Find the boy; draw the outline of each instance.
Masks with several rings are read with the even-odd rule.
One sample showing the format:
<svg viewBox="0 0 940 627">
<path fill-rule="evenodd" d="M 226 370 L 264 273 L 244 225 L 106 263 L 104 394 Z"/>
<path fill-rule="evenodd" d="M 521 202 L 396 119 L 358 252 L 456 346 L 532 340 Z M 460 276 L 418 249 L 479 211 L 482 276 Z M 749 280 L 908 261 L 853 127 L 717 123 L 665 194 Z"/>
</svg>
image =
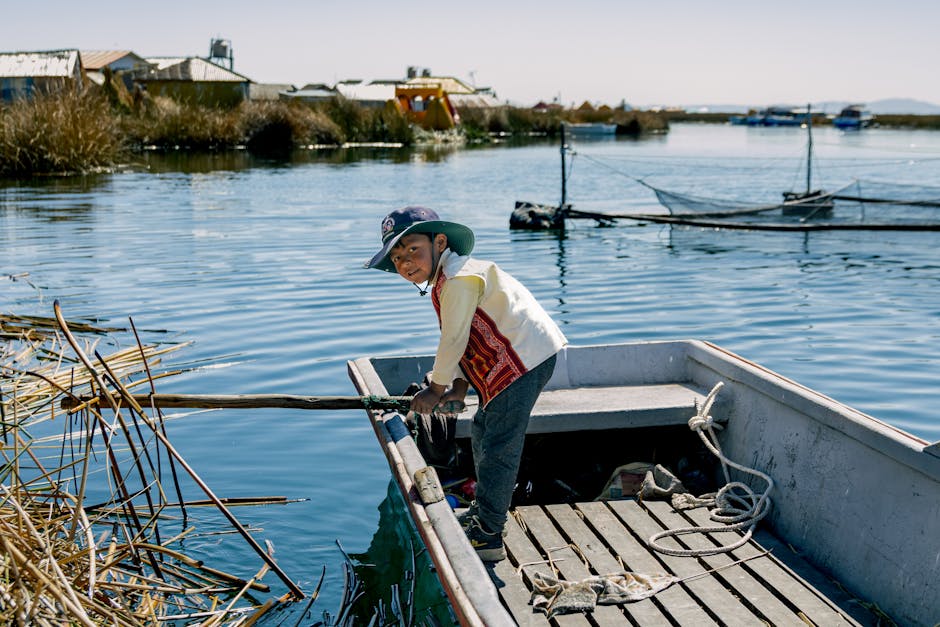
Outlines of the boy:
<svg viewBox="0 0 940 627">
<path fill-rule="evenodd" d="M 498 561 L 505 557 L 502 535 L 521 459 L 524 437 L 533 405 L 553 371 L 557 352 L 568 343 L 562 332 L 527 289 L 493 263 L 468 257 L 474 245 L 474 233 L 465 225 L 441 220 L 435 211 L 421 207 L 408 207 L 390 212 L 381 223 L 382 247 L 364 266 L 398 274 L 417 286 L 422 295 L 429 291 L 442 330 L 429 385 L 413 397 L 411 409 L 425 415 L 441 402 L 462 401 L 471 383 L 481 399 L 471 427 L 471 440 L 477 483 L 475 500 L 460 520 L 473 547 L 484 561 Z"/>
</svg>

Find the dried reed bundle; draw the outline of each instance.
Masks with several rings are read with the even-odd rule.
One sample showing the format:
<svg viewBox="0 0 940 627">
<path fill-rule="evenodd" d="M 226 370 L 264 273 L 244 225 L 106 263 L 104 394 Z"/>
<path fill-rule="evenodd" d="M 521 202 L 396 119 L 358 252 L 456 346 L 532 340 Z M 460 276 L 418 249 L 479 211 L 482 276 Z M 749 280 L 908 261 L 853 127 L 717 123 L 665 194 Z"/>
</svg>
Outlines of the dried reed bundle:
<svg viewBox="0 0 940 627">
<path fill-rule="evenodd" d="M 143 346 L 134 328 L 136 345 L 102 356 L 96 348 L 107 329 L 65 322 L 56 302 L 56 319 L 0 316 L 0 419 L 2 423 L 0 492 L 0 624 L 151 625 L 165 620 L 208 625 L 248 625 L 280 602 L 305 596 L 274 563 L 270 543 L 262 550 L 171 446 L 159 410 L 147 410 L 135 404 L 128 390 L 145 384 L 154 392 L 154 381 L 175 372 L 153 373 L 164 356 L 183 345 Z M 250 579 L 224 573 L 186 555 L 180 544 L 193 531 L 179 484 L 185 470 L 265 562 Z M 280 599 L 258 602 L 252 593 L 270 591 L 260 580 L 269 569 L 275 571 L 292 592 Z M 57 409 L 64 396 L 103 395 L 112 401 L 108 408 L 89 402 L 67 416 Z M 85 334 L 80 345 L 71 330 Z"/>
</svg>

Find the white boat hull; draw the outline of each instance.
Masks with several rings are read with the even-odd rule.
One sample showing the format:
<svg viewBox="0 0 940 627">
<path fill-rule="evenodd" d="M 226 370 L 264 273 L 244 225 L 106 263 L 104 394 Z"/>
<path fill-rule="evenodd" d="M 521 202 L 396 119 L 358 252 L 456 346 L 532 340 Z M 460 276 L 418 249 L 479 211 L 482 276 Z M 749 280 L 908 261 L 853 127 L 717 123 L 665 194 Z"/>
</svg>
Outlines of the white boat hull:
<svg viewBox="0 0 940 627">
<path fill-rule="evenodd" d="M 638 393 L 657 385 L 689 388 L 685 404 L 699 402 L 702 392 L 723 381 L 724 385 L 712 415 L 728 419 L 719 438 L 727 457 L 768 474 L 774 479 L 773 510 L 762 524 L 861 599 L 873 602 L 900 624 L 933 626 L 940 616 L 940 597 L 936 590 L 940 566 L 940 448 L 842 404 L 712 344 L 699 341 L 678 341 L 567 348 L 562 354 L 530 424 L 530 434 L 546 428 L 561 410 L 550 408 L 553 391 L 580 390 L 580 416 L 556 422 L 591 429 L 634 428 L 659 423 L 676 425 L 677 412 L 650 409 L 648 394 Z M 350 374 L 360 392 L 370 394 L 399 393 L 429 368 L 433 357 L 413 357 L 362 359 L 350 363 Z M 463 538 L 454 539 L 456 550 L 440 539 L 454 532 L 445 509 L 437 513 L 443 532 L 425 529 L 448 563 L 462 562 L 448 551 L 459 552 Z M 589 397 L 619 386 L 627 396 L 615 410 L 592 404 Z M 382 441 L 388 442 L 384 419 L 374 413 L 370 415 Z M 408 479 L 390 456 L 390 463 L 404 490 Z M 410 438 L 400 436 L 397 444 L 410 449 Z M 467 582 L 453 584 L 466 590 Z M 468 412 L 457 422 L 471 419 Z"/>
</svg>

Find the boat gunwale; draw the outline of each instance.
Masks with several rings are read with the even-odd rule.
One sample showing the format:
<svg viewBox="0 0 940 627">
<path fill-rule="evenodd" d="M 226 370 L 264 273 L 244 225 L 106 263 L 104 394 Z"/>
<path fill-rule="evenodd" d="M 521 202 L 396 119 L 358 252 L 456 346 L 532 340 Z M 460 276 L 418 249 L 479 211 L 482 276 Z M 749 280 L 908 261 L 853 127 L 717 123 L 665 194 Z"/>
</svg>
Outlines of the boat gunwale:
<svg viewBox="0 0 940 627">
<path fill-rule="evenodd" d="M 435 567 L 437 576 L 461 625 L 480 627 L 502 624 L 514 624 L 498 599 L 498 595 L 482 563 L 477 560 L 455 517 L 450 511 L 450 505 L 446 500 L 429 505 L 446 507 L 449 517 L 443 521 L 455 529 L 465 546 L 456 546 L 457 556 L 464 556 L 465 567 L 458 570 L 450 556 L 455 550 L 454 533 L 442 533 L 434 523 L 428 509 L 417 493 L 412 472 L 408 470 L 407 453 L 398 446 L 399 441 L 410 449 L 410 457 L 424 461 L 413 440 L 409 437 L 395 438 L 379 410 L 366 409 L 367 414 L 412 517 L 412 522 L 422 540 Z M 370 364 L 370 357 L 347 361 L 348 374 L 361 394 L 383 394 L 386 387 Z M 391 412 L 389 420 L 400 420 L 402 430 L 406 430 L 402 416 L 396 412 Z"/>
<path fill-rule="evenodd" d="M 936 481 L 940 481 L 940 457 L 936 457 L 926 450 L 931 444 L 926 440 L 845 404 L 756 363 L 709 342 L 691 340 L 709 348 L 705 355 L 717 353 L 721 362 L 735 365 L 743 375 L 739 381 L 784 405 L 794 407 L 796 397 L 825 410 L 806 415 L 817 422 L 835 430 L 875 451 Z M 714 363 L 706 359 L 698 359 L 690 353 L 689 358 L 718 373 L 722 372 Z M 769 393 L 768 385 L 785 392 L 785 396 L 779 397 Z M 732 362 L 721 357 L 732 357 Z"/>
</svg>

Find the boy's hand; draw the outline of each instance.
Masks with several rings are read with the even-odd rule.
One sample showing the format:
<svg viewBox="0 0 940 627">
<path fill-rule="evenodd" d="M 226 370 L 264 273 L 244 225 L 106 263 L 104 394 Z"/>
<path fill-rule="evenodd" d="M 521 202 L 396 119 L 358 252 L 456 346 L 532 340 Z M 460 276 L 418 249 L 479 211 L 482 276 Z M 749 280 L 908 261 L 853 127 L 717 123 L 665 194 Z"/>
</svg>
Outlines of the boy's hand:
<svg viewBox="0 0 940 627">
<path fill-rule="evenodd" d="M 452 387 L 445 392 L 438 404 L 442 404 L 453 401 L 463 404 L 468 390 L 469 385 L 467 381 L 463 379 L 457 379 L 452 383 Z"/>
<path fill-rule="evenodd" d="M 411 410 L 419 414 L 430 414 L 434 408 L 442 399 L 446 388 L 442 385 L 431 382 L 428 387 L 418 392 L 413 398 L 411 402 Z"/>
</svg>

